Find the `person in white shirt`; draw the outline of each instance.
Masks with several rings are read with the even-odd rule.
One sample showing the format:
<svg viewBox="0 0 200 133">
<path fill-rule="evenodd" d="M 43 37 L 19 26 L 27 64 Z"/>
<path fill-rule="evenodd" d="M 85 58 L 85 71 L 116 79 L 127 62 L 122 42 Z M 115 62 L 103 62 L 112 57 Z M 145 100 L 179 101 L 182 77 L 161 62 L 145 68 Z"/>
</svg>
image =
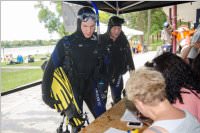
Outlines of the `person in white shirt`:
<svg viewBox="0 0 200 133">
<path fill-rule="evenodd" d="M 161 73 L 153 69 L 154 68 L 143 67 L 138 70 L 134 73 L 131 74 L 131 76 L 126 85 L 127 98 L 133 103 L 134 103 L 137 109 L 145 116 L 153 120 L 154 121 L 152 125 L 144 131 L 142 132 L 145 133 L 200 133 L 200 124 L 195 117 L 190 114 L 189 112 L 180 110 L 171 105 L 169 101 L 167 100 L 165 88 L 166 87 L 165 80 Z"/>
</svg>

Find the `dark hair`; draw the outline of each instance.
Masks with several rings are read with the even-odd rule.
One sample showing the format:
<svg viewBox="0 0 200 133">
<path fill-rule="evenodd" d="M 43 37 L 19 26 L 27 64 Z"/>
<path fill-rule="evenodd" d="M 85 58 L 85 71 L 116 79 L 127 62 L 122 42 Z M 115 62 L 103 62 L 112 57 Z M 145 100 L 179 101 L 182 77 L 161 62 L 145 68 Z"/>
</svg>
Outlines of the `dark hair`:
<svg viewBox="0 0 200 133">
<path fill-rule="evenodd" d="M 196 73 L 198 77 L 200 80 L 200 52 L 195 59 L 194 59 L 192 64 L 192 68 L 195 73 L 195 75 Z"/>
<path fill-rule="evenodd" d="M 150 67 L 154 67 L 154 68 L 162 73 L 166 81 L 166 91 L 168 100 L 172 103 L 176 103 L 175 102 L 177 99 L 177 97 L 182 104 L 183 102 L 183 100 L 181 96 L 181 93 L 185 93 L 187 92 L 182 92 L 181 89 L 183 87 L 189 90 L 195 95 L 199 98 L 200 98 L 196 93 L 200 93 L 200 80 L 192 70 L 190 66 L 183 61 L 183 59 L 176 55 L 171 53 L 167 52 L 153 59 L 152 63 L 147 62 L 145 65 L 145 66 Z"/>
</svg>

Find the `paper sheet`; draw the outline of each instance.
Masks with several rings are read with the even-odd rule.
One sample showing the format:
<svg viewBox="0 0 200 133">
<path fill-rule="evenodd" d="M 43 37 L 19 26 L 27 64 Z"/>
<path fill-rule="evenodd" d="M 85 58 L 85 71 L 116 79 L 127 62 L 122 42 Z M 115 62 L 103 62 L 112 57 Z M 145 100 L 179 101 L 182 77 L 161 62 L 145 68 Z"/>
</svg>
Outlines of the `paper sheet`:
<svg viewBox="0 0 200 133">
<path fill-rule="evenodd" d="M 114 128 L 110 127 L 112 128 L 110 128 L 106 131 L 103 133 L 128 133 L 125 131 Z"/>
<path fill-rule="evenodd" d="M 137 118 L 136 113 L 134 113 L 130 111 L 127 109 L 126 108 L 125 112 L 121 118 L 121 121 L 130 122 L 142 122 Z"/>
</svg>

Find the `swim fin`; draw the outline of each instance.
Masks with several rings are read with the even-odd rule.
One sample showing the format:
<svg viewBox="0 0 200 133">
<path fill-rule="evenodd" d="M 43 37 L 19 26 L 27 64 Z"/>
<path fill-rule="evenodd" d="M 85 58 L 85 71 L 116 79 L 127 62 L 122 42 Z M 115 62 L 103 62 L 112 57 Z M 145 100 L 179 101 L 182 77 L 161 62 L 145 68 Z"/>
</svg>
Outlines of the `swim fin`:
<svg viewBox="0 0 200 133">
<path fill-rule="evenodd" d="M 67 77 L 62 67 L 57 67 L 59 68 L 56 68 L 53 74 L 53 78 L 51 88 L 51 97 L 57 101 L 60 101 L 60 103 L 55 103 L 54 106 L 57 111 L 60 112 L 64 113 L 66 116 L 70 125 L 72 125 L 72 127 L 78 127 L 84 125 L 85 120 L 82 117 L 82 112 L 79 108 L 74 96 L 71 85 L 68 78 Z"/>
</svg>

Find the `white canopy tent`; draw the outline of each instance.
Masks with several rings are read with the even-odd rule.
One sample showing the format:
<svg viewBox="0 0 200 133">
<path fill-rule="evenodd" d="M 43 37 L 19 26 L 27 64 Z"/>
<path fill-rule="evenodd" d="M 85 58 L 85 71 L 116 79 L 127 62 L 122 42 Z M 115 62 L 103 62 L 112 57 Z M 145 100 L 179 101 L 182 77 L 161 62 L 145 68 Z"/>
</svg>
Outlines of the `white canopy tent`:
<svg viewBox="0 0 200 133">
<path fill-rule="evenodd" d="M 129 40 L 132 36 L 139 35 L 144 35 L 144 32 L 138 30 L 127 28 L 129 27 L 123 26 L 122 25 L 122 29 L 125 34 Z M 101 23 L 100 24 L 100 33 L 102 34 L 106 32 L 107 30 L 107 24 Z"/>
<path fill-rule="evenodd" d="M 63 6 L 62 10 L 63 16 L 64 24 L 66 31 L 73 33 L 76 29 L 77 23 L 76 25 L 77 20 L 76 22 L 77 17 L 76 15 L 78 11 L 82 6 L 72 4 L 64 3 L 61 5 Z M 122 29 L 129 40 L 132 36 L 137 35 L 143 35 L 145 34 L 141 31 L 133 29 L 131 29 L 125 26 L 122 26 Z M 107 24 L 101 23 L 100 24 L 100 34 L 102 34 L 106 32 L 107 30 Z"/>
</svg>

